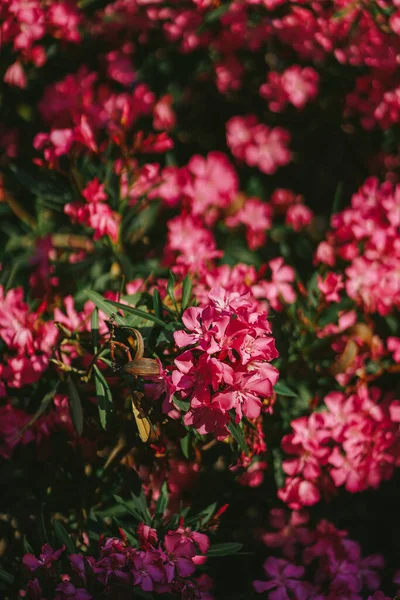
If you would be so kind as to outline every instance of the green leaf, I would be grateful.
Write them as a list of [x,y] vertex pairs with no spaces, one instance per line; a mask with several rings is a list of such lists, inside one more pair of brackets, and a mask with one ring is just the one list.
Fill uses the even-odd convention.
[[167,286],[167,290],[168,294],[172,301],[176,311],[177,311],[177,306],[175,296],[174,294],[175,278],[172,272],[170,270],[169,277]]
[[188,401],[184,401],[177,399],[176,395],[173,395],[172,400],[175,405],[184,413],[188,412],[190,405]]
[[68,378],[68,387],[70,399],[71,407],[71,417],[76,431],[79,437],[82,435],[83,427],[83,413],[82,406],[79,393],[73,380],[70,375]]
[[349,298],[345,298],[339,303],[334,303],[326,309],[322,313],[318,321],[318,326],[323,327],[331,323],[336,323],[338,320],[339,312],[353,308],[352,300]]
[[187,274],[183,282],[182,291],[182,299],[181,303],[182,313],[189,305],[192,293],[192,280],[189,274]]
[[[106,304],[114,306],[114,307],[122,309],[125,312],[132,314],[141,318],[155,323],[163,327],[166,325],[162,320],[151,313],[146,312],[140,309],[134,307],[110,300],[105,300]],[[122,325],[126,323],[124,323],[118,323]]]
[[339,212],[340,210],[343,193],[343,182],[341,181],[340,180],[336,188],[334,199],[331,212],[331,216]]
[[99,330],[98,308],[96,307],[93,312],[91,316],[91,325],[92,341],[93,345],[94,353],[97,353],[98,348]]
[[277,487],[279,488],[283,487],[285,482],[285,478],[282,467],[283,458],[283,454],[279,447],[272,450],[273,460],[273,464],[274,476],[276,483]]
[[210,557],[225,556],[235,554],[241,550],[244,545],[240,543],[231,542],[229,543],[223,543],[215,544],[211,545],[207,553],[207,556]]
[[23,550],[24,554],[26,554],[30,553],[30,554],[34,553],[33,550],[32,546],[29,543],[25,535],[23,537]]
[[159,498],[157,502],[156,507],[155,516],[161,518],[162,518],[166,509],[167,508],[169,499],[167,483],[165,480],[162,485]]
[[76,548],[70,536],[64,527],[59,520],[53,520],[53,526],[55,535],[59,542],[65,546],[68,552],[72,554],[76,552]]
[[158,290],[155,288],[153,292],[153,307],[154,313],[156,317],[162,319],[162,303],[160,295]]
[[141,522],[143,519],[143,515],[137,510],[135,501],[133,500],[127,501],[117,495],[114,495],[113,497],[119,505],[123,506],[128,513],[135,517],[138,522]]
[[28,423],[21,429],[16,437],[20,437],[45,411],[55,395],[60,382],[58,381],[55,386],[53,390],[44,396],[38,408]]
[[210,504],[206,509],[199,514],[199,516],[201,520],[201,525],[202,527],[206,525],[208,523],[215,513],[217,508],[217,502],[213,502],[215,503]]
[[185,457],[185,458],[189,459],[190,457],[191,440],[191,436],[190,433],[186,433],[188,434],[182,438],[181,437],[180,443],[182,452]]
[[151,524],[152,519],[150,513],[148,509],[147,502],[143,489],[141,489],[139,496],[132,494],[133,499],[137,506],[142,516],[142,517],[146,524]]
[[14,578],[11,574],[7,572],[2,569],[0,569],[0,580],[1,580],[6,583],[6,584],[11,585],[14,583]]
[[107,382],[97,365],[94,365],[94,373],[96,392],[100,422],[105,431],[109,425],[113,412],[113,403],[111,391]]
[[[115,314],[115,312],[110,305],[101,295],[96,292],[92,290],[84,290],[85,295],[101,310],[109,317],[111,317],[111,315],[115,315],[115,322],[119,325],[127,325],[125,319],[119,315]],[[120,305],[125,306],[126,305]]]
[[151,525],[152,519],[147,506],[147,502],[143,490],[141,490],[140,495],[136,496],[132,493],[132,499],[128,501],[125,500],[119,496],[115,495],[114,494],[114,498],[118,504],[124,506],[129,513],[136,518],[139,522],[144,521],[147,525]]
[[296,393],[287,386],[284,382],[281,381],[274,385],[274,392],[280,395],[292,397],[296,397],[299,395]]
[[230,7],[230,2],[225,2],[227,3],[222,4],[215,9],[207,13],[204,18],[204,22],[207,23],[212,23],[216,21],[228,11]]
[[248,448],[243,435],[243,432],[239,424],[237,424],[233,421],[232,420],[228,426],[228,429],[242,451],[247,455],[248,455]]

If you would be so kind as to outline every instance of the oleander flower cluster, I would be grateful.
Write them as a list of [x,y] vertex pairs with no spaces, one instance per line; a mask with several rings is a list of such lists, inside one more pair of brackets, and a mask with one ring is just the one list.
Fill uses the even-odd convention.
[[394,469],[399,463],[399,400],[382,397],[379,389],[373,387],[368,390],[364,386],[349,396],[339,392],[332,392],[323,399],[327,409],[292,421],[291,426],[294,432],[282,438],[282,447],[288,458],[283,461],[283,470],[288,475],[284,487],[278,493],[279,497],[292,508],[297,510],[304,506],[313,505],[323,497],[329,497],[334,487],[344,486],[351,493],[361,492],[369,488],[376,488],[385,480],[391,477]]
[[22,559],[22,568],[26,582],[19,596],[33,600],[46,597],[61,600],[72,598],[79,600],[91,600],[98,594],[111,597],[115,594],[128,598],[133,588],[158,594],[169,592],[175,597],[195,597],[207,600],[213,598],[209,593],[213,583],[204,574],[199,577],[193,577],[197,567],[205,558],[209,545],[209,539],[205,534],[193,531],[181,525],[175,530],[168,531],[161,542],[158,537],[157,531],[142,522],[137,529],[138,547],[130,546],[126,538],[107,538],[102,541],[97,557],[67,552],[65,545],[55,551],[49,544],[44,544],[38,557],[31,553],[25,554]]
[[171,387],[182,400],[189,400],[189,407],[184,419],[185,424],[193,427],[201,434],[214,433],[218,439],[224,439],[228,434],[227,426],[230,420],[230,411],[235,415],[234,419],[237,424],[245,417],[257,420],[263,408],[263,400],[268,400],[273,394],[273,387],[279,376],[278,370],[269,363],[278,356],[271,330],[265,313],[251,311],[252,306],[246,297],[236,293],[226,294],[222,288],[213,288],[209,294],[210,303],[203,308],[191,307],[186,310],[182,318],[185,329],[174,333],[175,344],[180,348],[188,348],[174,360],[176,368],[171,375]]
[[0,4],[0,582],[0,598],[38,600],[134,599],[239,600],[263,597],[273,600],[388,600],[400,595],[399,488],[400,440],[400,0],[184,0],[3,0]]
[[[264,564],[264,579],[253,581],[254,590],[259,594],[268,591],[268,597],[275,599],[285,597],[318,599],[323,600],[337,597],[374,600],[384,600],[388,597],[379,588],[384,574],[385,562],[383,556],[378,554],[363,556],[360,546],[357,542],[349,538],[347,531],[338,529],[329,521],[321,520],[315,528],[310,527],[308,514],[304,511],[294,511],[288,515],[281,509],[276,509],[270,512],[270,530],[263,534],[262,538],[267,548],[282,548],[283,558],[268,557]],[[399,573],[391,574],[395,584],[399,583]]]

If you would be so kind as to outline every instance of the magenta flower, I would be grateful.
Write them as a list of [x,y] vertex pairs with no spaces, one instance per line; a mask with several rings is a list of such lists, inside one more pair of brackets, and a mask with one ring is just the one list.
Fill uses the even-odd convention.
[[55,551],[49,544],[45,544],[42,548],[42,552],[39,558],[37,558],[32,554],[25,554],[23,558],[23,566],[29,570],[29,571],[33,572],[40,568],[51,569],[65,549],[65,546]]
[[76,588],[69,580],[69,578],[65,577],[63,582],[58,585],[55,589],[56,593],[53,600],[92,600],[93,596],[88,591],[83,588]]
[[268,591],[268,598],[271,600],[307,600],[309,597],[311,586],[299,579],[304,575],[305,571],[304,567],[294,565],[283,559],[277,559],[273,557],[268,557],[264,564],[264,569],[268,579],[267,581],[263,581],[257,580],[253,582],[253,586],[257,593],[261,593]]
[[165,567],[162,553],[153,549],[153,550],[142,551],[131,554],[130,561],[132,565],[131,569],[134,585],[138,585],[143,591],[150,592],[156,589],[159,584],[168,583],[172,580],[173,574],[173,570],[169,569]]

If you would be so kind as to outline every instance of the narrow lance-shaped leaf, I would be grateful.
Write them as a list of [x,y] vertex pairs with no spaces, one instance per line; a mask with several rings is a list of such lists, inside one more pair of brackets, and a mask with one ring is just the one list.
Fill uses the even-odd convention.
[[139,522],[143,521],[143,516],[136,506],[136,501],[134,500],[127,501],[117,495],[114,495],[114,498],[118,504],[124,507],[126,511],[130,514]]
[[292,397],[297,397],[298,394],[297,394],[283,382],[277,382],[279,383],[275,384],[274,389],[275,393],[279,394],[280,395]]
[[228,424],[228,429],[235,440],[238,444],[239,447],[247,456],[248,452],[248,448],[244,438],[242,430],[239,425],[231,421],[229,425]]
[[[140,309],[134,307],[110,300],[105,300],[106,304],[123,310],[128,313],[138,316],[144,319],[155,323],[159,325],[163,326],[165,325],[163,321],[151,313],[148,313]],[[116,320],[117,324],[124,325],[127,323],[120,323]]]
[[68,552],[72,554],[76,552],[76,548],[71,538],[61,522],[55,519],[53,522],[53,526],[55,535],[59,542],[65,546]]
[[189,305],[192,293],[192,280],[189,274],[187,274],[183,282],[182,291],[182,299],[181,304],[182,308],[182,312],[186,310],[186,309]]
[[241,550],[243,546],[241,543],[229,542],[231,543],[225,543],[215,544],[210,547],[207,553],[207,556],[210,557],[225,556],[235,554]]
[[200,513],[201,523],[202,526],[206,525],[211,519],[215,513],[217,508],[217,503],[215,502],[211,504],[208,507]]
[[15,439],[21,436],[27,429],[33,425],[33,424],[45,411],[54,397],[58,388],[60,381],[58,381],[55,386],[53,390],[44,396],[38,408],[32,417],[29,421],[18,433]]
[[146,524],[151,524],[151,517],[150,513],[148,509],[147,502],[146,498],[144,494],[143,489],[141,489],[139,496],[132,494],[133,499],[137,506],[140,513],[141,513],[142,517]]
[[78,436],[82,436],[83,426],[83,413],[82,406],[79,393],[73,380],[70,375],[68,378],[68,387],[70,400],[71,412],[71,418]]
[[167,291],[176,311],[177,311],[177,306],[175,297],[174,292],[175,280],[174,276],[172,272],[170,272],[167,287]]
[[162,518],[166,509],[167,508],[169,499],[167,483],[165,480],[162,485],[159,498],[157,502],[155,514],[157,518],[158,517]]
[[0,569],[0,580],[9,585],[12,585],[14,582],[14,576],[7,572],[2,569]]
[[96,307],[93,312],[91,316],[91,326],[92,340],[94,352],[97,353],[98,348],[99,330],[98,308]]
[[153,295],[153,307],[154,313],[157,318],[162,319],[162,303],[160,295],[158,290],[154,288]]
[[190,458],[190,442],[191,438],[190,433],[187,433],[187,435],[183,437],[180,441],[181,449],[184,456],[188,459]]
[[[85,295],[103,312],[109,317],[111,317],[111,315],[115,315],[115,322],[119,325],[127,325],[125,319],[119,315],[115,314],[115,312],[109,302],[106,301],[101,295],[96,292],[92,290],[85,290]],[[125,305],[120,305],[123,306],[125,309]]]
[[97,365],[94,365],[94,375],[99,415],[101,426],[106,430],[108,426],[112,416],[113,410],[113,404],[111,391],[107,382]]

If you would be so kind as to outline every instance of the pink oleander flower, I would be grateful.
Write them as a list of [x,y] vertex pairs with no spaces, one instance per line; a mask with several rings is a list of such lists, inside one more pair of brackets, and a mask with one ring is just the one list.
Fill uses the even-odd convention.
[[200,433],[214,433],[219,440],[227,436],[226,426],[230,419],[229,411],[235,411],[237,423],[244,415],[253,420],[260,415],[263,399],[271,397],[274,386],[278,378],[278,372],[269,362],[278,356],[265,313],[253,312],[252,305],[247,296],[226,292],[219,287],[209,291],[209,303],[203,307],[192,307],[186,310],[183,316],[184,330],[175,332],[174,337],[178,347],[189,348],[175,359],[175,369],[171,375],[172,387],[181,398],[189,401],[189,410],[185,416],[185,424],[194,426]]
[[165,558],[159,550],[150,549],[145,551],[135,552],[131,556],[133,583],[141,588],[144,592],[150,592],[168,584],[173,580],[174,574],[174,569],[172,565],[164,565]]
[[118,50],[114,50],[107,53],[106,57],[107,65],[107,72],[110,77],[122,85],[128,87],[133,84],[136,78],[136,74],[129,54],[123,51]]
[[11,65],[6,71],[3,77],[3,81],[9,85],[14,87],[18,87],[22,89],[26,88],[27,84],[27,79],[23,68],[20,62],[17,61]]
[[314,264],[322,263],[332,267],[335,265],[335,258],[334,249],[328,243],[323,241],[318,245],[317,250],[315,254],[314,260]]
[[174,265],[171,270],[183,274],[188,272],[203,274],[207,269],[208,263],[216,258],[218,258],[223,254],[217,248],[212,232],[204,227],[202,220],[198,217],[182,213],[182,214],[168,221],[168,239],[165,251],[164,260],[166,265]]
[[186,577],[192,575],[196,568],[195,558],[199,551],[203,554],[207,554],[210,543],[209,539],[206,535],[181,526],[177,530],[168,532],[164,540],[164,544],[168,557],[171,562],[175,563],[178,575],[182,577]]
[[400,186],[395,187],[388,181],[380,185],[376,178],[369,178],[352,198],[350,207],[333,216],[331,221],[332,229],[328,233],[327,240],[319,245],[315,258],[317,262],[324,262],[332,267],[338,257],[349,265],[345,269],[345,287],[347,295],[368,312],[377,312],[384,316],[400,305],[400,279],[398,275],[400,263],[400,246],[398,236],[398,228],[400,220]]
[[65,550],[65,546],[55,551],[49,544],[45,544],[42,548],[42,552],[39,558],[37,558],[32,554],[26,554],[24,555],[22,563],[25,568],[32,572],[42,568],[47,570],[51,570],[55,562],[57,562],[59,558],[64,551]]
[[261,281],[252,287],[252,292],[256,298],[266,298],[273,309],[278,310],[282,310],[282,300],[286,303],[293,303],[296,299],[296,295],[292,283],[295,279],[295,273],[292,267],[284,264],[284,259],[280,257],[270,261],[269,266],[271,270],[271,281]]
[[296,64],[282,72],[284,73],[269,72],[267,78],[267,82],[260,87],[260,95],[268,101],[269,107],[273,112],[281,112],[285,107],[287,103],[290,103],[298,109],[302,109],[307,103],[315,98],[318,94],[319,77],[316,71],[310,67],[302,68]]
[[334,486],[345,486],[346,490],[352,493],[379,487],[380,483],[390,478],[398,462],[397,453],[400,446],[400,433],[398,423],[398,401],[380,400],[380,391],[376,388],[367,389],[363,387],[347,398],[342,392],[333,392],[324,398],[328,411],[313,414],[309,417],[303,417],[292,422],[294,432],[283,438],[281,447],[293,457],[283,461],[283,469],[288,476],[284,487],[278,492],[278,496],[292,508],[296,509],[314,504],[319,501],[321,494],[330,495]]
[[301,203],[297,203],[292,205],[288,207],[285,219],[285,224],[293,228],[293,230],[297,232],[301,230],[311,224],[313,217],[313,213],[308,207]]
[[274,532],[267,532],[262,535],[263,542],[270,548],[281,548],[283,555],[290,560],[294,560],[297,553],[298,546],[305,546],[309,545],[313,542],[314,538],[313,532],[307,526],[310,517],[306,511],[291,511],[289,518],[285,509],[271,509],[269,517],[270,525],[274,528]]
[[271,129],[258,121],[254,115],[249,115],[245,117],[234,117],[229,120],[226,126],[227,136],[227,144],[234,156],[243,161],[250,166],[256,166],[261,171],[267,174],[274,174],[278,168],[289,163],[291,159],[291,153],[288,147],[290,140],[290,134],[285,130],[278,127]]
[[205,159],[199,155],[194,155],[190,160],[187,168],[192,177],[192,181],[187,188],[187,193],[191,199],[191,211],[194,216],[201,216],[205,221],[207,225],[212,225],[218,216],[218,209],[226,208],[235,198],[238,192],[239,185],[237,174],[225,155],[220,152],[210,152]]
[[51,30],[53,36],[71,42],[78,43],[81,39],[78,27],[81,21],[81,15],[74,3],[70,1],[63,1],[59,2],[52,2],[47,13],[47,25]]
[[217,89],[221,94],[225,94],[232,90],[233,92],[242,88],[242,80],[244,72],[244,69],[241,63],[234,54],[224,58],[225,59],[215,64],[215,72]]
[[67,203],[64,207],[64,211],[73,221],[92,228],[94,231],[93,240],[98,240],[105,236],[109,236],[116,244],[119,233],[120,215],[112,210],[106,203],[108,197],[105,191],[104,184],[100,184],[97,178],[94,178],[82,192],[82,196],[86,199],[86,203],[80,202]]
[[82,195],[88,203],[95,203],[99,202],[106,201],[108,197],[105,191],[104,184],[100,184],[100,183],[97,177],[88,183],[88,184],[82,191]]
[[318,288],[323,295],[325,301],[329,303],[336,302],[340,301],[339,293],[344,287],[343,279],[342,275],[338,275],[330,271],[324,280],[319,276],[318,277],[317,284]]
[[166,131],[170,131],[174,129],[176,125],[176,116],[174,111],[172,108],[173,99],[171,95],[165,95],[156,103],[153,109],[153,125],[154,129],[159,130]]
[[41,314],[46,308],[45,302],[35,312],[31,312],[28,305],[24,302],[22,288],[10,289],[5,295],[2,287],[0,285],[0,337],[7,346],[10,354],[2,369],[2,377],[8,386],[18,388],[36,382],[48,365],[48,360],[57,336],[57,332],[51,323],[42,320]]
[[262,202],[257,198],[247,198],[241,208],[232,216],[227,217],[225,222],[228,227],[236,227],[240,225],[244,225],[246,229],[246,238],[248,245],[251,250],[255,250],[264,245],[266,241],[266,232],[271,228],[272,222],[272,213],[271,206]]
[[55,587],[56,594],[53,598],[56,600],[92,600],[93,596],[88,591],[83,588],[76,588],[71,582],[69,576],[63,574],[62,578],[62,582]]
[[308,600],[312,587],[299,579],[304,576],[305,571],[304,567],[294,565],[283,559],[277,559],[273,557],[268,557],[264,564],[264,568],[268,581],[263,581],[257,580],[253,582],[253,587],[257,593],[262,593],[268,591],[268,598],[271,600],[286,600],[292,597],[296,600]]
[[43,150],[43,154],[45,159],[50,166],[54,166],[58,164],[58,159],[69,152],[74,141],[74,133],[72,129],[66,128],[64,129],[53,129],[50,134],[40,133],[35,136],[33,143],[33,147],[37,150]]
[[392,336],[387,338],[386,342],[387,344],[387,348],[389,352],[393,353],[393,359],[396,363],[400,363],[400,338],[394,337]]
[[271,196],[270,201],[273,207],[274,211],[285,214],[290,206],[294,205],[303,201],[303,199],[301,195],[296,194],[291,190],[283,188],[276,188],[273,192]]

